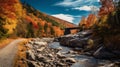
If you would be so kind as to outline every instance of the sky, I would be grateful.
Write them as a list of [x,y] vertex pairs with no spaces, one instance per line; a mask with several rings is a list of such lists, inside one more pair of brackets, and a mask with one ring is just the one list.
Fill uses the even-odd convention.
[[97,0],[22,0],[20,1],[25,2],[29,4],[38,10],[49,15],[65,20],[75,24],[78,24],[80,21],[82,17],[82,16],[86,17],[91,13],[93,13],[99,11],[100,4],[99,2],[101,1]]

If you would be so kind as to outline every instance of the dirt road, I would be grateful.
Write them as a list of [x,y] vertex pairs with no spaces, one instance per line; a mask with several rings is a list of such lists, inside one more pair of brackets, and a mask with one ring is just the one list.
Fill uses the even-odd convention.
[[13,67],[13,64],[14,60],[17,50],[18,46],[17,48],[18,43],[24,40],[25,39],[19,39],[15,40],[6,46],[5,48],[1,49],[0,50],[0,67]]

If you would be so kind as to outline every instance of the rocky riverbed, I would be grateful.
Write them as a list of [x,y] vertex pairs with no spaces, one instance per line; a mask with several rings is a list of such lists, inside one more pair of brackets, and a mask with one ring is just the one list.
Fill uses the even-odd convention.
[[101,45],[95,48],[93,47],[97,46],[92,44],[103,44],[99,41],[102,39],[91,39],[91,36],[92,32],[90,31],[85,31],[74,35],[67,35],[57,38],[37,38],[33,39],[26,44],[27,50],[26,52],[27,56],[27,60],[26,60],[29,67],[120,67],[120,63],[119,54],[120,56],[119,52],[114,53],[114,54],[109,51],[105,49],[105,47]]
[[59,67],[63,66],[61,67],[70,67],[72,64],[77,62],[74,58],[68,57],[62,54],[62,53],[66,53],[63,51],[64,52],[59,52],[64,48],[60,47],[58,46],[60,46],[59,43],[55,42],[51,42],[54,40],[51,38],[45,38],[41,39],[37,38],[38,39],[32,39],[34,40],[30,41],[29,42],[27,45],[27,46],[29,49],[27,51],[27,58],[28,66],[31,67],[57,67],[55,66]]

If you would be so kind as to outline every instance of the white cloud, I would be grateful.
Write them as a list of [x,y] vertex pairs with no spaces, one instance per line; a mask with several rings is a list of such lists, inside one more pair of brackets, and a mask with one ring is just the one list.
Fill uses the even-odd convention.
[[90,10],[94,11],[98,11],[100,9],[98,7],[94,6],[84,6],[80,7],[76,7],[71,9],[79,10],[82,11],[80,10],[87,11],[92,11]]
[[59,2],[54,5],[56,5],[69,7],[78,6],[82,0],[65,0],[60,2]]
[[80,7],[76,7],[72,9],[79,10],[90,11],[91,11],[91,7],[89,6],[84,6]]
[[54,14],[56,15],[51,15],[53,16],[66,21],[73,23],[73,22],[75,18],[71,15],[67,14]]
[[78,15],[73,17],[77,18],[81,18],[83,16]]
[[100,2],[100,0],[97,1]]
[[77,7],[83,5],[90,5],[95,2],[99,2],[101,0],[64,0],[62,1],[55,4],[55,5],[59,6],[70,7]]

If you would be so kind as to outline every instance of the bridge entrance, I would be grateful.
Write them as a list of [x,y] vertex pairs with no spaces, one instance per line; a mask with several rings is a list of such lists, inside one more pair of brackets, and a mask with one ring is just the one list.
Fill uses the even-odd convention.
[[71,34],[71,30],[76,29],[82,30],[81,29],[80,27],[73,27],[71,28],[65,28],[65,30],[64,35]]

